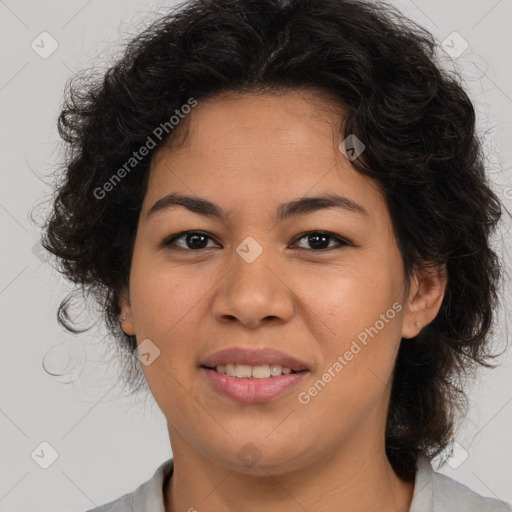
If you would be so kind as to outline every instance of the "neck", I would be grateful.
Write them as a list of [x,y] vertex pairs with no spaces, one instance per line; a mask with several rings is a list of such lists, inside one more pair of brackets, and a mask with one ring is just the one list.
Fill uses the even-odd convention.
[[385,454],[384,448],[377,450],[375,446],[363,453],[349,447],[341,454],[325,454],[297,470],[281,473],[268,467],[257,475],[234,471],[205,458],[185,444],[177,443],[177,449],[173,445],[174,472],[164,492],[166,512],[212,510],[219,512],[231,512],[242,508],[248,512],[257,512],[263,509],[267,512],[295,512],[299,510],[336,510],[340,512],[372,512],[376,510],[383,512],[408,512],[411,502],[415,483],[402,481],[394,472]]

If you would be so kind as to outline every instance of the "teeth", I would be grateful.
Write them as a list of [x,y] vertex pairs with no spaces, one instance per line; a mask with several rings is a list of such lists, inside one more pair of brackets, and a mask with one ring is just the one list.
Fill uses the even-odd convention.
[[267,364],[254,366],[241,364],[228,364],[222,365],[218,365],[215,369],[218,373],[222,373],[232,377],[243,378],[250,378],[263,379],[271,377],[278,376],[282,374],[287,375],[293,371],[289,368],[278,365],[269,365]]
[[[272,365],[269,367],[270,373],[272,376],[276,376],[280,375],[283,369],[282,366],[278,365]],[[284,369],[288,370],[287,368]]]
[[241,365],[237,364],[235,368],[235,376],[241,378],[250,378],[251,376],[252,371],[252,367],[248,365]]
[[264,378],[269,378],[271,375],[271,371],[268,365],[260,365],[252,367],[251,372],[252,370],[252,377],[257,378],[263,379]]

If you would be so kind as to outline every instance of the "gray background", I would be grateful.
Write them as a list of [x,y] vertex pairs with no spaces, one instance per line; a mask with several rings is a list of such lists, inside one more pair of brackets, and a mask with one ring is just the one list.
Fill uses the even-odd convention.
[[[2,335],[0,366],[0,511],[23,512],[31,511],[80,512],[128,493],[151,476],[159,464],[171,456],[165,420],[151,397],[146,401],[123,398],[112,353],[103,351],[104,333],[100,326],[85,335],[70,336],[57,325],[55,315],[57,306],[70,286],[51,268],[38,248],[39,233],[28,212],[50,192],[49,177],[60,157],[56,122],[66,80],[81,68],[107,65],[124,41],[147,25],[156,12],[172,4],[145,0],[88,0],[56,1],[0,0],[0,34],[3,62],[0,70],[1,158],[0,222],[2,237],[0,276],[0,304]],[[403,12],[435,34],[446,65],[461,70],[478,112],[479,128],[485,139],[491,181],[507,207],[512,210],[512,69],[510,65],[512,0],[448,1],[402,0],[394,2]],[[512,501],[512,355],[507,351],[498,370],[481,372],[471,391],[471,412],[457,435],[458,444],[448,465],[440,470],[482,494]],[[507,220],[495,242],[508,267],[510,263],[510,224]],[[503,341],[507,328],[503,312],[511,310],[511,298],[508,294],[495,335],[497,342]],[[452,60],[440,45],[445,39],[454,52],[462,50],[465,39],[469,48]],[[62,377],[51,377],[42,367],[43,358],[48,368],[66,370]],[[58,457],[46,470],[40,466],[51,463],[52,449]],[[51,44],[59,46],[50,56]],[[454,30],[462,36],[449,36]]]

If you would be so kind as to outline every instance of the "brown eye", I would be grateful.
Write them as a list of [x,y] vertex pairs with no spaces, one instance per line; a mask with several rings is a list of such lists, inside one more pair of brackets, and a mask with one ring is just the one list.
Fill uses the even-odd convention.
[[[305,240],[311,247],[298,247],[304,249],[308,249],[312,250],[316,252],[327,251],[339,247],[351,245],[349,243],[340,237],[329,232],[317,231],[313,231],[308,233],[303,234],[298,240],[298,242]],[[332,241],[336,242],[334,246],[328,246]]]
[[[214,241],[212,237],[204,232],[196,231],[187,231],[169,237],[162,243],[162,247],[171,249],[175,248],[193,251],[197,251],[216,247],[208,244],[208,241]],[[331,232],[317,231],[311,231],[311,232],[301,234],[295,243],[305,240],[309,247],[299,247],[299,249],[304,249],[316,252],[329,251],[333,249],[352,245],[347,241]]]
[[[208,240],[214,240],[210,236],[205,233],[197,231],[189,231],[174,235],[168,238],[162,243],[162,247],[171,248],[174,246],[182,249],[186,249],[194,251],[208,248],[212,248],[207,246]],[[181,241],[181,245],[176,244],[177,241]]]

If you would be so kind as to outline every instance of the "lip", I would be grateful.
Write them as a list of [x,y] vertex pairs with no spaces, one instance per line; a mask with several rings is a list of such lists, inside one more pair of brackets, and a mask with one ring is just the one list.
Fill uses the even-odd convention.
[[305,376],[309,372],[305,371],[261,379],[250,379],[231,377],[225,374],[219,373],[212,369],[203,367],[200,370],[204,372],[213,388],[218,392],[236,401],[244,403],[258,403],[267,402],[275,399],[287,392],[297,385]]
[[239,347],[232,347],[217,352],[207,357],[201,362],[200,366],[211,369],[217,366],[230,363],[235,364],[243,364],[253,366],[267,364],[272,365],[279,365],[283,367],[287,367],[294,371],[299,372],[309,369],[305,363],[285,353],[272,348],[250,349]]

